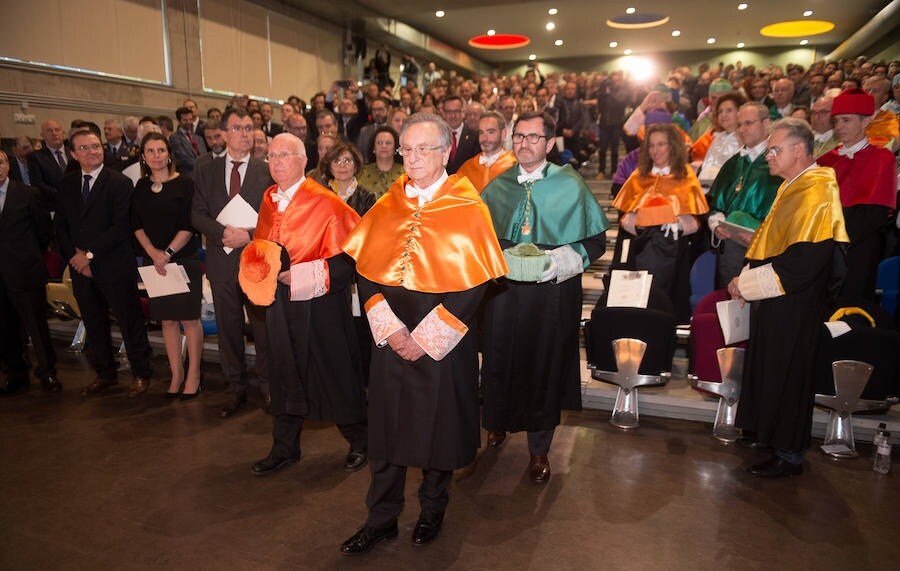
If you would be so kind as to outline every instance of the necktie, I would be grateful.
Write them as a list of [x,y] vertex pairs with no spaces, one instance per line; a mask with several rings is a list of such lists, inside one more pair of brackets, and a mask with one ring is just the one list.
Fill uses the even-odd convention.
[[232,198],[241,192],[241,180],[239,168],[243,163],[242,161],[231,161],[233,166],[230,176],[230,183],[229,198]]
[[30,180],[30,176],[28,171],[28,167],[27,163],[23,164],[22,162],[19,162],[19,168],[21,175],[23,183],[30,186],[31,185]]
[[90,181],[92,178],[92,176],[88,174],[84,175],[83,174],[82,197],[83,202],[86,201],[90,192]]
[[53,153],[55,153],[57,161],[60,167],[64,172],[66,167],[66,162],[63,153],[59,150],[58,149]]
[[195,137],[194,137],[193,133],[186,132],[192,147],[193,152],[195,157],[199,156],[199,147]]
[[450,156],[450,160],[454,159],[457,152],[457,134],[455,130],[451,131],[452,135],[452,140]]

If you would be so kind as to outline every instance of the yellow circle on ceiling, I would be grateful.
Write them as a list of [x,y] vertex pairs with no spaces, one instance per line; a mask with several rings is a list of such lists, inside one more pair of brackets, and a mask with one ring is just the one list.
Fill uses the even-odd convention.
[[765,26],[760,30],[760,34],[767,37],[790,38],[816,35],[825,33],[831,31],[836,26],[833,22],[821,20],[795,20],[789,21],[779,22]]

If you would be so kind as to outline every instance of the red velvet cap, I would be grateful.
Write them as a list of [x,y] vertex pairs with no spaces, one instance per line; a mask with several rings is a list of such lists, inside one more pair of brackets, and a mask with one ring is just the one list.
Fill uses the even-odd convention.
[[874,97],[863,90],[858,88],[846,89],[834,98],[831,114],[833,116],[844,114],[851,114],[871,116],[875,111]]

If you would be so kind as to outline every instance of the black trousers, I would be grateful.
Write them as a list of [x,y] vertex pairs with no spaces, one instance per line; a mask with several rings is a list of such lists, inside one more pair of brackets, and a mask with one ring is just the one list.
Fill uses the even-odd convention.
[[614,174],[617,169],[619,161],[619,148],[622,132],[622,123],[614,125],[599,125],[598,130],[598,171],[602,173],[606,173],[607,157],[607,151],[610,151],[610,174]]
[[[273,424],[273,443],[271,457],[280,459],[300,456],[300,436],[304,420],[303,416],[286,414],[280,414],[275,416]],[[338,424],[337,426],[342,435],[349,444],[352,451],[367,451],[368,434],[366,421],[358,423],[346,424]]]
[[535,455],[547,455],[553,438],[555,429],[551,429],[549,430],[528,432],[527,437],[528,445],[530,454]]
[[248,386],[245,357],[244,324],[244,309],[246,309],[254,339],[256,354],[255,368],[259,378],[261,391],[268,393],[267,355],[268,348],[265,321],[265,309],[249,303],[235,278],[231,281],[211,281],[216,323],[220,362],[223,373],[233,392],[240,395],[245,393]]
[[46,310],[46,294],[44,288],[22,291],[10,291],[4,280],[0,277],[0,331],[0,362],[7,368],[9,373],[19,375],[28,375],[28,365],[24,359],[25,343],[23,332],[31,338],[37,364],[34,375],[40,379],[56,374],[56,357],[48,328]]
[[72,279],[74,293],[81,312],[92,357],[92,363],[99,378],[107,380],[117,379],[117,365],[111,337],[109,313],[112,312],[118,322],[125,345],[133,376],[149,379],[152,373],[150,362],[152,351],[148,341],[144,320],[140,304],[136,279],[100,282],[73,272]]
[[[382,460],[369,460],[372,478],[366,500],[369,513],[365,526],[380,528],[388,527],[395,523],[403,508],[407,466],[396,465]],[[423,468],[423,480],[418,492],[420,504],[420,518],[433,520],[442,518],[449,500],[448,488],[452,479],[453,472]]]

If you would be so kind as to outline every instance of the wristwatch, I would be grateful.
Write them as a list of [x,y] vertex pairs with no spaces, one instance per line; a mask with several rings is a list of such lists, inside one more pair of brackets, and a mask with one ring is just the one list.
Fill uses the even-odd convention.
[[170,247],[167,247],[164,251],[170,258],[173,257],[176,252],[175,251],[175,250]]
[[94,255],[93,252],[88,250],[85,254],[85,256],[87,259],[87,260],[91,261],[94,259]]

